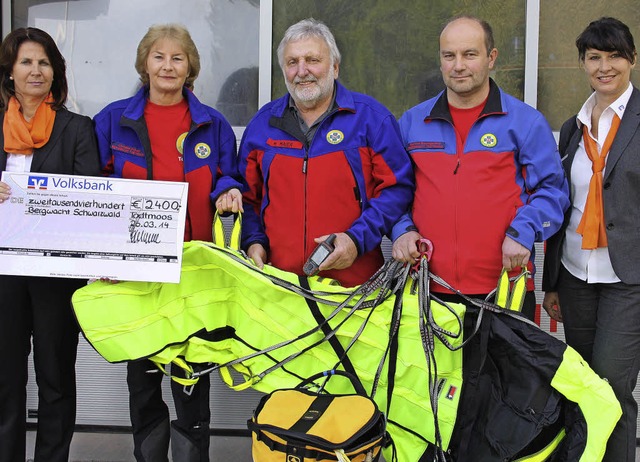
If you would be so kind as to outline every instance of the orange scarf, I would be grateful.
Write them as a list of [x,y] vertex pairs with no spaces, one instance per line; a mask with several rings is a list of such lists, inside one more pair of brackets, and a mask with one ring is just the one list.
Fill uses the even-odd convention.
[[4,117],[3,127],[4,141],[4,150],[8,153],[29,155],[33,153],[34,149],[44,146],[49,140],[53,127],[56,114],[49,103],[53,102],[53,98],[50,94],[38,107],[34,116],[29,123],[25,120],[20,110],[20,104],[14,96],[10,98],[7,110]]
[[584,146],[587,154],[592,163],[592,175],[584,211],[580,222],[577,228],[577,232],[582,235],[582,249],[592,250],[601,247],[607,247],[608,243],[604,223],[604,215],[602,191],[603,174],[606,158],[614,139],[620,124],[620,118],[615,113],[610,129],[600,153],[598,153],[598,149],[596,141],[591,138],[587,126],[583,126],[583,134]]

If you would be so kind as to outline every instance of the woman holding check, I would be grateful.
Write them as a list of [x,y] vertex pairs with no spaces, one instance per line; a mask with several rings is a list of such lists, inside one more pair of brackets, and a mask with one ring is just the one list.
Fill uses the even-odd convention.
[[[3,371],[0,375],[0,462],[25,461],[27,360],[33,343],[33,359],[38,388],[38,423],[34,457],[36,462],[67,462],[74,428],[76,408],[75,364],[78,338],[78,329],[70,304],[71,294],[87,282],[75,279],[2,275],[0,279],[0,351],[3,357]],[[100,171],[96,144],[90,118],[69,112],[64,106],[67,96],[65,61],[52,38],[44,31],[34,28],[22,28],[9,33],[0,46],[0,121],[2,128],[0,139],[3,149],[0,153],[0,170],[12,172],[34,172],[79,175],[99,175]],[[11,193],[7,184],[0,181],[0,209]]]
[[[188,32],[182,25],[169,24],[151,27],[139,43],[135,66],[143,86],[133,97],[110,104],[95,117],[94,121],[104,174],[126,178],[188,182],[189,188],[184,240],[212,240],[212,224],[215,208],[220,212],[242,212],[242,199],[236,161],[236,140],[230,125],[218,111],[201,103],[191,91],[200,69],[199,53]],[[181,386],[172,380],[171,386],[178,419],[169,423],[169,413],[161,393],[162,374],[150,361],[129,362],[127,378],[130,395],[130,411],[134,441],[134,454],[138,462],[166,462],[170,438],[173,462],[205,462],[209,460],[209,375],[203,376],[193,388]],[[180,374],[180,368],[173,368],[173,373]]]

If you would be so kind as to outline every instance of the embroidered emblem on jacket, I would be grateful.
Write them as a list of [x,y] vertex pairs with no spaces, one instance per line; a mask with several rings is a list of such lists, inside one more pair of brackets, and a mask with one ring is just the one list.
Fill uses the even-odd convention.
[[483,146],[491,148],[496,146],[497,144],[497,139],[495,135],[491,133],[487,133],[482,136],[480,141]]
[[334,145],[338,144],[344,140],[344,133],[339,130],[332,130],[327,133],[326,138],[329,143]]
[[211,153],[211,149],[208,144],[204,143],[199,143],[195,146],[194,150],[195,154],[198,158],[203,159],[208,158]]

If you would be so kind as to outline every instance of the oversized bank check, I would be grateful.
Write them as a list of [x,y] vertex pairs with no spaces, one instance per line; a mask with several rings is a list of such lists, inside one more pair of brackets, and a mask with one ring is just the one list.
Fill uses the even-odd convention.
[[179,282],[188,189],[188,183],[32,173],[3,172],[2,180],[11,186],[11,197],[0,205],[0,274],[86,278],[106,277],[111,279],[159,282]]

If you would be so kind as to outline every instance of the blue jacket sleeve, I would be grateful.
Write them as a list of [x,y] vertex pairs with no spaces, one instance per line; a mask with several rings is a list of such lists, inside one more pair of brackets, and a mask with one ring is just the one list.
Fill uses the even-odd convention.
[[414,224],[410,213],[406,212],[393,227],[389,236],[389,237],[393,243],[397,238],[411,230],[415,230],[417,231]]
[[211,194],[211,199],[213,203],[219,195],[233,188],[243,191],[242,180],[238,168],[238,158],[236,148],[236,140],[235,135],[231,127],[225,120],[221,120],[219,124],[219,130],[218,139],[220,139],[217,178],[214,189]]
[[550,237],[560,229],[564,218],[564,213],[569,206],[569,193],[567,181],[561,165],[556,143],[549,125],[542,115],[536,111],[536,117],[530,122],[519,147],[517,161],[524,169],[524,180],[526,189],[529,193],[528,200],[518,211],[506,233],[510,237],[527,248],[532,250],[534,242],[540,242]]
[[258,243],[267,249],[269,248],[268,241],[260,216],[260,211],[262,204],[262,198],[263,180],[259,166],[257,156],[260,150],[250,137],[253,132],[252,123],[250,123],[245,130],[239,149],[239,169],[244,185],[244,192],[243,196],[244,208],[241,245],[246,251],[251,244]]
[[414,185],[414,180],[411,162],[402,142],[399,127],[394,117],[389,113],[372,132],[369,146],[373,169],[374,194],[363,206],[362,214],[352,225],[347,232],[356,243],[360,254],[370,251],[380,245],[383,236],[390,233],[393,226],[409,208],[413,197]]
[[96,136],[101,170],[104,175],[112,176],[114,172],[113,169],[113,162],[111,148],[110,123],[110,115],[108,111],[103,110],[94,117],[93,122],[94,129]]

